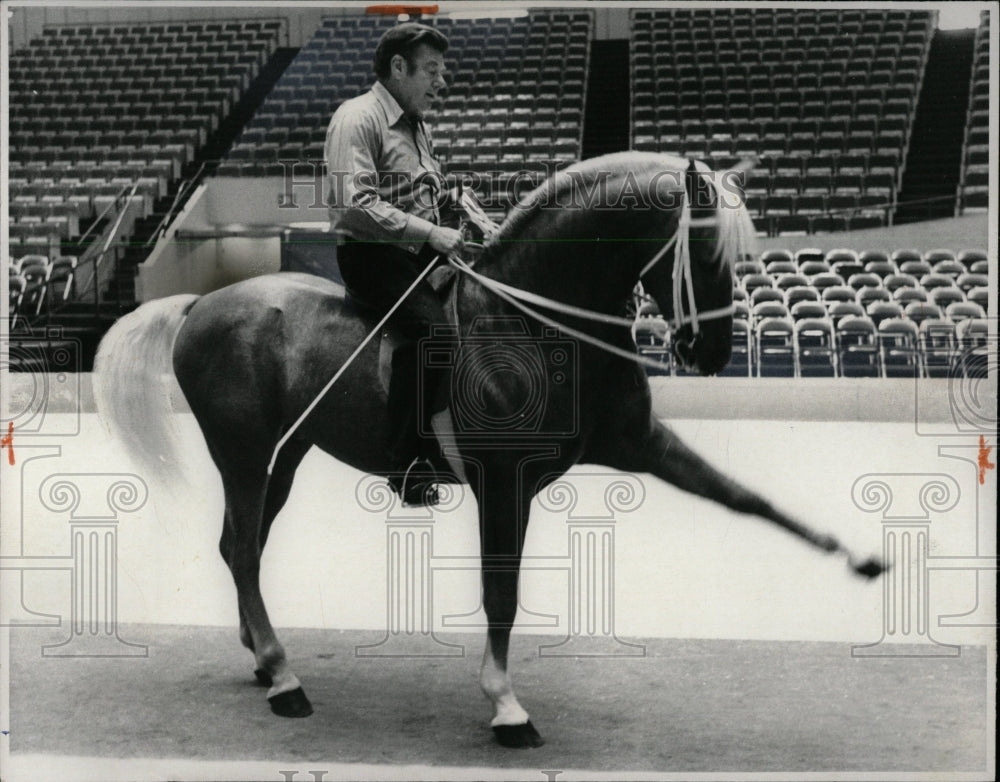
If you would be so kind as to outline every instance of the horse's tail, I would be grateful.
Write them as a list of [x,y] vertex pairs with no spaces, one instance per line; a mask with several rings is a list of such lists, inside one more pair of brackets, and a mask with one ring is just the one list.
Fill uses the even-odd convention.
[[171,362],[175,339],[190,308],[199,297],[190,293],[151,301],[118,320],[101,341],[96,355],[93,378],[93,390],[100,420],[114,438],[122,443],[144,478],[150,479],[161,489],[183,486],[184,474],[179,454],[179,432],[171,414],[171,390],[178,387]]

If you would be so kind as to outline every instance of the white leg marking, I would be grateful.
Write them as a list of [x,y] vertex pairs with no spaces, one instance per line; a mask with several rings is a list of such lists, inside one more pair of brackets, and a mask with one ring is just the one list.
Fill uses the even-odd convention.
[[490,726],[507,725],[522,725],[528,722],[528,714],[519,703],[513,692],[508,672],[500,669],[493,656],[489,639],[488,638],[481,669],[480,682],[483,691],[493,704],[494,708],[494,715]]
[[295,675],[289,672],[284,673],[273,677],[274,684],[268,691],[267,696],[269,699],[279,694],[297,689],[301,686],[300,682]]

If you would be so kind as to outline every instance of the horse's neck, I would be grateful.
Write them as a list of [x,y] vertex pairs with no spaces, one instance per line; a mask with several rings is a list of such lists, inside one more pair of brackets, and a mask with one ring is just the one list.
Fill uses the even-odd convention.
[[[567,304],[607,314],[619,314],[633,285],[631,265],[613,249],[601,250],[595,242],[558,242],[529,236],[510,243],[509,249],[487,257],[475,270],[496,281]],[[494,293],[483,290],[468,291],[489,314],[509,311],[510,306]],[[482,288],[477,282],[466,288]]]

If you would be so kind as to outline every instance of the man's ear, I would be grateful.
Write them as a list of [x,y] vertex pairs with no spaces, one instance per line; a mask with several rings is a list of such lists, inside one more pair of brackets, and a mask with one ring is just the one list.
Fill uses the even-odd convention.
[[401,76],[407,75],[409,70],[407,61],[400,53],[392,56],[390,63],[390,68],[391,74]]

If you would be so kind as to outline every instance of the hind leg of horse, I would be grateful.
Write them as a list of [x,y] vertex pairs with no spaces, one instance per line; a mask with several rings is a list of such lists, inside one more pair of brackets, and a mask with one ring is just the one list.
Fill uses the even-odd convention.
[[227,508],[227,523],[232,525],[229,564],[236,585],[241,621],[249,636],[248,648],[253,648],[259,680],[272,682],[267,696],[273,712],[281,716],[304,717],[312,713],[312,707],[302,689],[299,681],[288,665],[284,649],[278,640],[268,616],[259,587],[260,553],[260,537],[267,480],[263,467],[258,470],[229,470],[223,473]]
[[[232,574],[232,555],[234,536],[228,505],[224,515],[222,536],[219,545],[220,552],[227,566]],[[254,651],[253,639],[248,629],[245,616],[241,607],[239,607],[239,634],[242,645],[252,652]],[[270,682],[263,680],[258,673],[258,680],[263,684],[270,686]]]
[[[280,453],[268,483],[259,535],[259,552],[263,553],[272,524],[286,502],[292,488],[295,472],[311,445],[307,443],[303,444],[293,440],[287,443]],[[241,609],[240,616],[240,636],[245,646],[253,651],[252,639]],[[264,686],[270,687],[274,684],[269,674],[258,667],[254,672],[258,682]]]
[[484,693],[493,705],[494,713],[491,725],[498,742],[505,746],[520,748],[541,746],[544,742],[514,693],[508,666],[509,640],[517,609],[519,569],[529,502],[510,493],[512,483],[502,486],[510,494],[501,496],[499,491],[479,498],[481,530],[483,599],[488,621],[487,641],[480,673],[480,683]]

